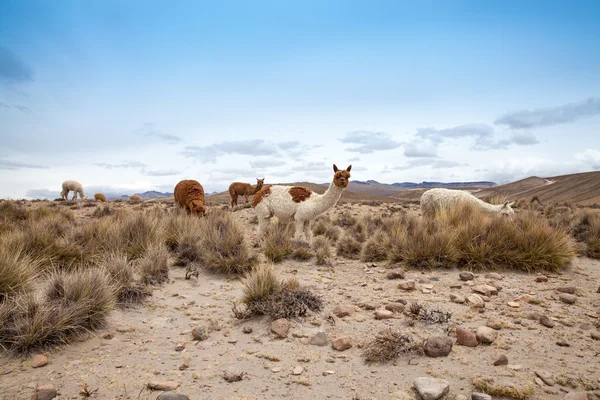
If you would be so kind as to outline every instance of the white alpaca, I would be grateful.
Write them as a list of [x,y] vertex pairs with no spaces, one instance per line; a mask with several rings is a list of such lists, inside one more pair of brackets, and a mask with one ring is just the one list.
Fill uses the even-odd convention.
[[295,221],[296,227],[295,238],[299,238],[303,232],[306,241],[311,242],[310,221],[331,208],[337,203],[344,189],[348,186],[350,176],[351,164],[346,170],[339,170],[335,164],[333,165],[334,175],[333,180],[325,194],[319,195],[304,187],[278,186],[267,185],[255,194],[252,204],[255,209],[259,222],[259,234],[263,236],[271,218],[275,217],[282,222],[288,222]]
[[474,196],[468,192],[460,190],[454,190],[442,188],[426,190],[421,197],[420,202],[421,211],[423,216],[433,217],[437,211],[443,208],[448,208],[454,205],[458,202],[473,205],[488,213],[509,216],[513,216],[514,210],[510,207],[513,203],[506,202],[503,204],[495,205],[487,203]]
[[67,180],[62,183],[62,187],[61,196],[64,200],[68,200],[68,195],[70,191],[73,191],[74,193],[72,200],[76,200],[78,193],[81,200],[86,200],[89,198],[85,194],[82,186],[79,182],[72,180]]

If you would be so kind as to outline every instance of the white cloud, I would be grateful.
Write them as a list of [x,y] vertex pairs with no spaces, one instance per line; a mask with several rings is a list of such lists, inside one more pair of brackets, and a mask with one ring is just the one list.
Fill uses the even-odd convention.
[[347,151],[361,153],[363,154],[370,153],[377,151],[388,150],[394,149],[400,147],[402,143],[394,140],[387,134],[383,132],[363,131],[354,131],[346,134],[343,138],[339,139],[342,143],[356,145],[353,147],[346,148]]

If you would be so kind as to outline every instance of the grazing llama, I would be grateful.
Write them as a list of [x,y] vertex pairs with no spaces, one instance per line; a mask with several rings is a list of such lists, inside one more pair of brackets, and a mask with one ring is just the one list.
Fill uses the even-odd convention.
[[263,237],[271,218],[275,216],[282,222],[295,221],[296,228],[295,235],[296,240],[303,233],[306,240],[310,243],[312,235],[310,229],[310,222],[318,216],[333,207],[338,201],[343,191],[349,184],[351,165],[344,170],[340,170],[334,163],[333,167],[334,175],[333,180],[326,192],[320,195],[304,187],[278,186],[267,185],[255,194],[252,204],[258,217],[259,225],[259,235]]
[[141,202],[141,197],[138,195],[132,195],[131,197],[130,195],[130,199],[129,197],[130,202],[136,202],[134,203]]
[[230,200],[230,204],[232,209],[238,204],[237,202],[238,196],[245,196],[245,204],[249,203],[248,202],[248,197],[255,194],[262,189],[264,182],[264,178],[260,179],[256,178],[258,183],[254,186],[247,183],[237,182],[233,182],[229,187]]
[[85,194],[82,186],[79,182],[72,180],[67,180],[62,183],[62,187],[61,196],[64,200],[68,200],[68,195],[70,191],[73,191],[74,193],[72,200],[76,200],[78,194],[81,200],[86,200],[89,198]]
[[455,205],[459,202],[465,204],[472,205],[490,214],[498,214],[511,217],[515,211],[510,207],[514,204],[507,202],[497,205],[489,204],[474,196],[468,192],[460,190],[454,190],[442,188],[426,190],[421,197],[420,204],[422,215],[426,217],[434,217],[437,211],[443,208],[449,208]]
[[182,180],[175,186],[174,195],[175,202],[181,207],[185,209],[188,214],[203,216],[206,214],[205,197],[204,191],[202,186],[197,180]]
[[104,194],[102,193],[95,193],[94,195],[94,199],[99,202],[106,202],[107,200]]

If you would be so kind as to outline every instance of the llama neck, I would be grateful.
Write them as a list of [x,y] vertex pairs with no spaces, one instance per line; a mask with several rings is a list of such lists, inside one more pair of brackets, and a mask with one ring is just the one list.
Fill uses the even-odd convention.
[[344,189],[338,187],[332,182],[329,187],[327,191],[322,195],[315,198],[315,204],[314,209],[317,213],[317,215],[326,211],[334,206],[338,201]]
[[496,205],[485,202],[483,200],[479,199],[477,199],[480,206],[486,211],[492,213],[499,213],[503,205]]
[[262,186],[259,186],[258,184],[254,186],[252,186],[252,194],[256,194],[261,188],[262,190]]

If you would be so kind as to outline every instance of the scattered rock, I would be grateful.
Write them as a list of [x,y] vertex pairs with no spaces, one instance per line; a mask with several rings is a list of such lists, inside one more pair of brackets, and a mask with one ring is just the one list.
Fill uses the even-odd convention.
[[399,269],[394,269],[388,272],[386,276],[388,280],[389,279],[391,280],[394,279],[404,279],[405,277],[405,271],[401,269],[397,268]]
[[328,343],[328,338],[325,332],[319,332],[316,334],[310,339],[309,344],[319,346],[326,346]]
[[498,291],[494,286],[486,285],[477,285],[470,288],[475,292],[485,295],[485,296],[498,295]]
[[33,357],[31,361],[31,365],[33,368],[37,368],[42,367],[48,364],[48,359],[45,355],[39,354],[38,354]]
[[491,344],[492,343],[496,340],[498,333],[497,331],[489,327],[485,326],[481,326],[476,329],[476,336],[477,340],[481,343]]
[[508,365],[508,358],[505,354],[501,354],[496,360],[493,365],[496,366],[501,366]]
[[291,324],[287,319],[281,318],[271,323],[271,331],[276,334],[279,338],[285,338],[288,336],[290,328],[291,328]]
[[570,344],[565,340],[559,340],[561,341],[557,341],[556,344],[561,347],[570,347]]
[[349,306],[339,305],[333,309],[333,314],[340,318],[347,316],[348,316],[354,313],[355,309],[353,306]]
[[546,385],[550,386],[554,386],[555,382],[552,378],[552,373],[548,371],[544,370],[535,370],[535,372],[536,376],[540,378]]
[[590,336],[591,336],[592,339],[596,340],[600,340],[600,332],[591,332]]
[[205,327],[196,327],[192,329],[192,335],[194,340],[199,341],[203,341],[207,339],[208,339],[209,335],[208,334],[208,329]]
[[253,329],[251,327],[245,326],[247,327],[244,327],[242,331],[243,331],[244,334],[249,334],[253,332]]
[[492,320],[488,320],[486,324],[486,326],[495,330],[501,330],[503,325],[502,326],[502,321],[498,319],[494,319]]
[[562,293],[559,295],[559,299],[563,302],[567,304],[574,304],[577,300],[577,296],[576,296],[573,294],[566,293]]
[[474,308],[485,308],[485,303],[483,299],[477,294],[472,294],[466,298],[467,303],[470,305]]
[[224,372],[222,376],[224,380],[230,383],[235,382],[241,381],[242,380],[245,373],[235,368],[229,368],[224,371]]
[[419,394],[423,400],[437,400],[441,398],[446,395],[449,391],[450,386],[448,381],[443,379],[438,379],[430,377],[419,377],[414,380],[413,384],[416,390]]
[[473,400],[492,400],[492,398],[490,395],[482,393],[479,393],[475,392],[477,393],[472,393],[471,398]]
[[51,384],[46,384],[42,385],[37,385],[36,390],[33,396],[32,395],[32,400],[49,400],[53,399],[58,396],[58,392],[55,386]]
[[518,364],[514,364],[512,365],[507,365],[507,369],[508,368],[514,371],[518,371],[522,369],[522,365]]
[[537,276],[535,279],[536,282],[546,282],[548,281],[548,277],[544,275],[539,275],[541,276]]
[[292,374],[295,375],[300,375],[304,372],[304,368],[301,366],[297,366],[293,369]]
[[106,332],[102,337],[103,339],[110,340],[114,338],[115,336],[115,332],[111,332],[113,331],[109,332]]
[[456,327],[456,339],[457,344],[469,347],[475,347],[479,345],[476,334],[467,328],[463,327]]
[[469,281],[474,279],[474,274],[470,272],[462,272],[459,274],[459,278],[463,281]]
[[565,395],[564,400],[587,400],[588,398],[587,393],[585,392],[579,392],[573,391],[571,392],[570,392]]
[[375,319],[380,320],[384,319],[388,319],[393,318],[394,313],[392,311],[386,310],[377,310],[375,313]]
[[520,307],[520,303],[518,302],[513,301],[509,301],[508,303],[507,301],[507,305],[512,308],[518,308]]
[[352,340],[350,336],[342,336],[336,338],[332,340],[332,348],[338,351],[343,351],[351,348],[352,346]]
[[446,336],[440,336],[436,337],[432,337],[427,340],[424,346],[424,351],[427,356],[435,358],[448,356],[452,349],[454,341],[450,337]]
[[152,381],[148,383],[147,384],[148,389],[154,390],[167,391],[173,391],[177,389],[180,385],[181,384],[175,381]]
[[540,323],[544,326],[549,328],[553,328],[555,326],[555,322],[547,316],[546,315],[542,315],[539,320]]
[[401,303],[390,303],[385,306],[385,309],[394,313],[401,313],[404,311],[405,307],[405,305]]
[[409,280],[398,283],[398,287],[399,289],[407,291],[410,291],[415,289],[416,284],[414,280]]
[[183,343],[177,343],[175,347],[175,351],[181,352],[182,351],[185,349],[185,344]]
[[485,275],[485,278],[496,280],[501,280],[505,277],[503,275],[496,273],[492,272]]
[[576,288],[572,286],[568,286],[566,287],[560,287],[556,289],[558,292],[562,293],[571,294],[575,294]]
[[170,391],[169,391],[161,393],[156,400],[189,400],[189,396]]
[[462,304],[466,302],[466,298],[464,296],[457,294],[452,293],[451,295],[450,293],[450,300],[455,303]]
[[377,308],[376,305],[375,305],[371,303],[363,303],[359,304],[360,307],[368,311],[371,311],[376,309]]

